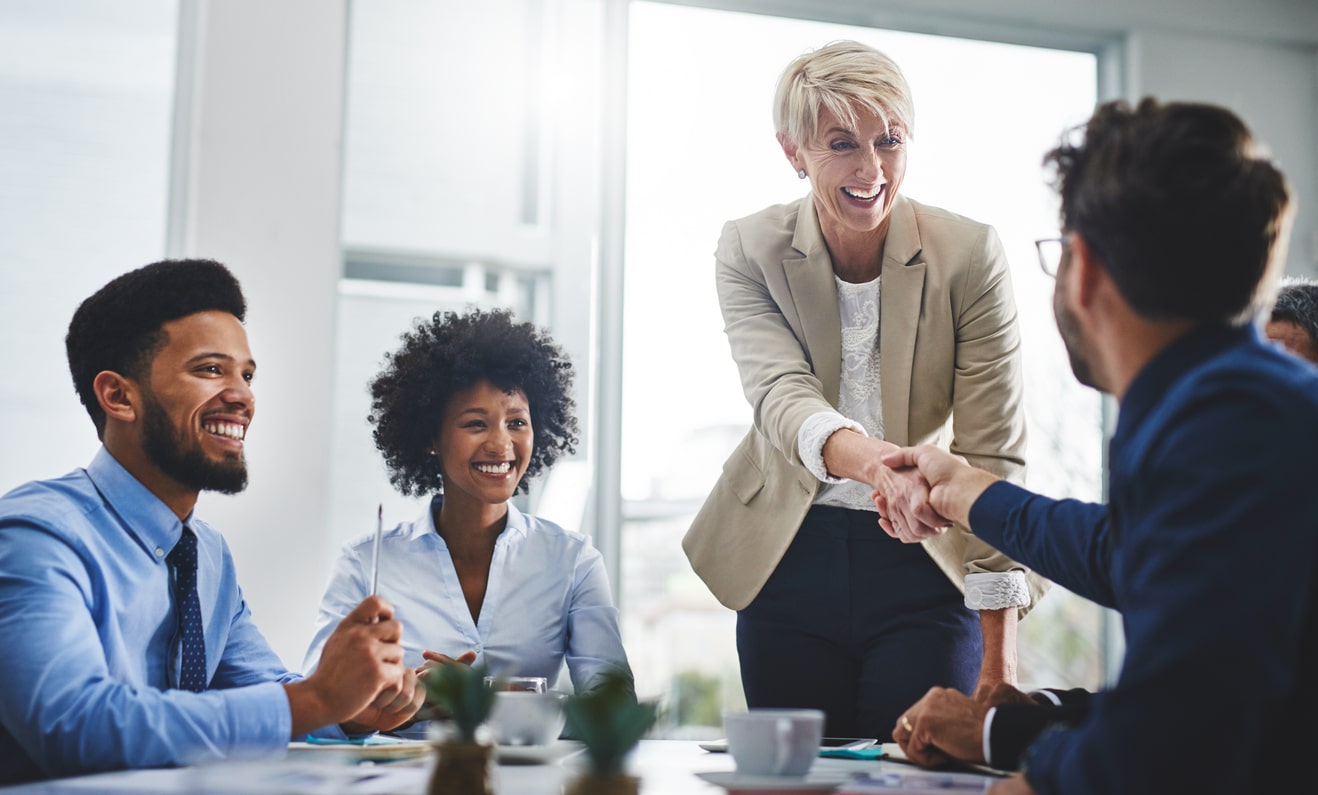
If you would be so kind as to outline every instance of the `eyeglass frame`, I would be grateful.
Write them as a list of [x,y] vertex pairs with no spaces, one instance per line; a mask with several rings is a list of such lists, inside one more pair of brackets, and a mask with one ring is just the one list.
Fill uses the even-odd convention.
[[[1062,262],[1069,252],[1070,247],[1068,234],[1063,236],[1035,239],[1035,245],[1041,270],[1049,277],[1055,279]],[[1058,246],[1055,257],[1049,247],[1052,243]]]

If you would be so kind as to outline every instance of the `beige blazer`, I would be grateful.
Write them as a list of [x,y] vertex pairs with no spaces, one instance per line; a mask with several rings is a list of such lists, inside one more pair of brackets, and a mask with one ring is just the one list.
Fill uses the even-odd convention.
[[[797,431],[811,414],[836,408],[840,385],[841,325],[834,274],[811,195],[794,204],[774,206],[725,225],[716,250],[716,282],[728,340],[753,414],[753,427],[732,454],[682,542],[691,565],[723,605],[739,611],[753,600],[786,551],[821,485],[803,464],[797,447]],[[1008,264],[996,233],[990,226],[898,196],[893,208],[881,272],[880,373],[883,424],[887,440],[902,446],[934,442],[964,457],[973,465],[1018,482],[1024,477],[1025,421],[1023,412],[1020,342]],[[966,572],[1025,569],[959,526],[922,544],[944,573],[963,591]],[[1028,572],[1032,601],[1043,595],[1048,582]]]

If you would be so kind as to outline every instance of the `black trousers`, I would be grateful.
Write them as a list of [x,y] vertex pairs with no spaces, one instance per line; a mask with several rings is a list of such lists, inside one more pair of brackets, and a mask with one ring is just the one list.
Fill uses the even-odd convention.
[[964,607],[962,595],[919,544],[901,544],[878,527],[876,513],[816,505],[810,510],[788,551],[755,600],[737,615],[737,643],[743,685],[749,707],[806,707],[822,709],[827,715],[825,736],[870,737],[889,742],[897,718],[932,686],[952,687],[971,694],[978,678],[983,646],[978,614]]

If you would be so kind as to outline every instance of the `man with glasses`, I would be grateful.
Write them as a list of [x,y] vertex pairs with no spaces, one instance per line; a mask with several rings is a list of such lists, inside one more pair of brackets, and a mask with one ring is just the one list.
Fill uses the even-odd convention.
[[[915,466],[929,482],[934,509],[1053,581],[1122,615],[1126,646],[1119,679],[1027,744],[1019,774],[995,785],[993,793],[1283,792],[1283,782],[1307,780],[1307,758],[1318,736],[1318,498],[1311,458],[1318,441],[1318,372],[1262,340],[1255,323],[1275,296],[1289,233],[1290,203],[1284,177],[1257,153],[1245,124],[1222,107],[1145,100],[1133,108],[1122,102],[1102,104],[1075,141],[1064,142],[1045,157],[1056,172],[1064,231],[1061,251],[1040,244],[1045,270],[1055,267],[1054,313],[1076,377],[1119,401],[1120,417],[1110,448],[1109,504],[1050,499],[1014,486],[930,446],[903,450],[884,461],[890,466]],[[913,761],[931,765],[954,757],[1002,765],[981,729],[989,706],[937,688],[900,716],[893,735]],[[1004,715],[1024,694],[997,695]]]

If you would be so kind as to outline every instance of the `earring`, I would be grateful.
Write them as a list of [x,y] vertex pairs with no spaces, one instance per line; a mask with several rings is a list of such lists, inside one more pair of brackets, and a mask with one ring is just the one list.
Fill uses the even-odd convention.
[[807,174],[804,168],[798,169],[797,174],[798,178],[803,180],[807,178]]

